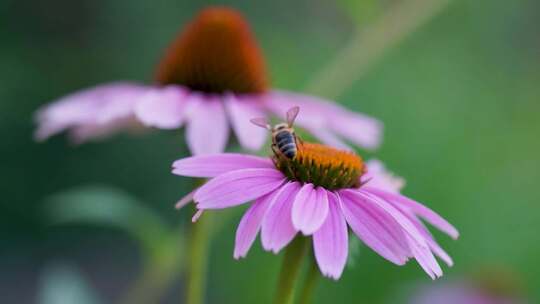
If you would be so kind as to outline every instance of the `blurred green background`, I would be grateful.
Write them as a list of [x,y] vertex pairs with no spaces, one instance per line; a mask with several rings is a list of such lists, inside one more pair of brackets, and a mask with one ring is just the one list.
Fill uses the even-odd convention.
[[[151,81],[155,64],[172,37],[201,8],[210,4],[226,4],[241,10],[251,23],[266,56],[274,87],[301,91],[308,86],[324,95],[334,94],[312,83],[336,57],[359,29],[370,27],[400,1],[421,6],[425,1],[409,0],[271,1],[228,1],[130,0],[28,1],[0,0],[0,147],[1,155],[0,270],[0,303],[113,303],[121,300],[143,268],[149,254],[166,258],[187,251],[182,245],[171,246],[190,224],[191,210],[174,211],[173,203],[190,189],[189,180],[169,174],[170,163],[187,154],[181,132],[148,132],[139,136],[119,135],[99,143],[71,146],[63,135],[39,145],[32,140],[34,110],[45,103],[77,89],[114,80]],[[537,183],[540,179],[540,4],[537,0],[454,0],[411,33],[379,54],[336,98],[350,108],[380,118],[385,124],[384,146],[374,154],[408,182],[405,193],[429,205],[457,226],[463,236],[455,242],[438,232],[434,234],[455,260],[454,268],[445,267],[443,281],[465,276],[478,269],[493,266],[506,269],[523,282],[522,289],[534,300],[540,300],[540,236],[540,191]],[[208,276],[207,303],[267,303],[272,298],[281,258],[265,252],[257,242],[246,259],[236,262],[232,257],[235,229],[243,208],[238,208],[219,223],[213,243]],[[394,266],[362,246],[339,282],[322,279],[315,297],[315,303],[405,303],[403,296],[409,286],[431,282],[414,261],[403,267]],[[165,290],[160,303],[180,303],[184,277],[179,274]],[[89,202],[84,209],[64,209],[61,201]],[[165,261],[165,269],[175,262]]]

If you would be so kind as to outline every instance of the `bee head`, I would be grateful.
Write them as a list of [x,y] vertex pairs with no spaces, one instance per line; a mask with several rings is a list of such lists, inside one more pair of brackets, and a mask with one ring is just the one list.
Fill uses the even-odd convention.
[[272,127],[272,131],[276,132],[277,131],[283,130],[289,128],[288,124],[286,123],[279,123]]

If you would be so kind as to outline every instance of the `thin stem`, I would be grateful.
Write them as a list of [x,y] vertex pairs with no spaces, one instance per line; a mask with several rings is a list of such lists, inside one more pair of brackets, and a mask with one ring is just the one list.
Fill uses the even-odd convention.
[[323,95],[330,98],[336,98],[348,88],[359,78],[365,74],[374,63],[378,60],[391,48],[396,45],[442,10],[452,0],[407,0],[398,2],[374,22],[363,29],[359,29],[349,42],[326,67],[321,70],[306,87],[306,91],[318,95]]
[[308,304],[312,302],[313,294],[317,286],[318,281],[320,277],[320,272],[315,260],[311,258],[309,269],[304,282],[300,295],[299,304]]
[[282,266],[278,281],[278,284],[274,301],[275,304],[289,304],[293,303],[295,287],[295,284],[299,274],[303,259],[307,252],[308,238],[297,236],[287,248],[283,259]]
[[150,251],[146,253],[146,256],[142,271],[136,279],[120,299],[118,303],[125,304],[159,303],[164,293],[182,270],[184,263],[183,256],[181,248],[183,244],[183,238],[179,237],[178,231],[174,229],[170,234],[162,235],[163,241],[159,241],[160,247],[152,247]]
[[188,247],[189,252],[187,268],[187,279],[186,304],[202,304],[204,300],[204,292],[206,280],[208,254],[208,250],[210,245],[210,218],[212,214],[208,213],[203,216],[195,223],[192,226]]

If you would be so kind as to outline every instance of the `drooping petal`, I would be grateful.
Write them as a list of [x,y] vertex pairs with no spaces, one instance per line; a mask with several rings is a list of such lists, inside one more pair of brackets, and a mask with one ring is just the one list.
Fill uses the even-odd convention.
[[[51,136],[63,131],[68,128],[77,125],[87,123],[95,123],[95,113],[97,109],[95,103],[101,103],[98,97],[100,92],[106,89],[105,85],[92,88],[77,92],[64,97],[59,100],[46,105],[42,107],[36,112],[35,119],[38,126],[35,134],[35,138],[40,141],[48,138]],[[97,100],[96,102],[92,101]]]
[[262,225],[261,238],[262,244],[264,249],[276,253],[286,246],[291,241],[292,241],[297,232],[292,223],[292,208],[295,197],[300,189],[301,185],[297,182],[289,182],[280,188],[274,197],[272,204],[266,215]]
[[379,207],[392,216],[401,227],[405,233],[405,237],[409,246],[410,251],[420,265],[432,279],[442,276],[442,270],[436,260],[432,253],[425,237],[407,217],[403,212],[388,202],[374,194],[364,190],[361,190],[356,193],[365,198],[366,201]]
[[[336,103],[325,100],[312,96],[280,91],[274,91],[270,93],[266,103],[271,110],[277,115],[282,116],[288,108],[295,106],[299,106],[302,114],[298,118],[296,123],[300,126],[310,130],[318,129],[329,130],[363,147],[370,149],[374,149],[379,146],[382,138],[382,123],[375,119],[359,113],[349,111]],[[324,136],[320,139],[327,144],[333,144],[325,141],[329,139],[335,143],[335,137]]]
[[346,112],[343,108],[343,111],[339,111],[339,114],[335,114],[335,119],[331,120],[332,129],[343,137],[348,139],[356,144],[368,149],[375,149],[379,147],[381,143],[383,130],[383,124],[379,121],[375,119],[359,113]]
[[227,172],[243,169],[256,168],[275,168],[271,161],[267,158],[241,154],[229,153],[221,153],[219,154],[214,154],[194,156],[185,158],[178,160],[173,163],[173,169],[172,173],[183,176],[198,177],[208,178],[217,176]]
[[285,178],[281,172],[275,169],[270,169],[263,168],[259,169],[245,169],[233,171],[220,175],[208,181],[205,185],[201,186],[194,196],[194,199],[197,204],[199,209],[220,209],[238,205],[263,196],[279,187],[284,182]]
[[453,261],[451,257],[442,249],[428,230],[425,226],[410,210],[407,206],[402,205],[394,203],[394,206],[402,212],[415,226],[418,230],[424,237],[430,249],[434,254],[440,258],[449,266],[453,266]]
[[406,237],[413,255],[419,264],[429,276],[433,279],[435,279],[442,276],[442,270],[436,260],[431,251],[428,247],[420,246],[410,235],[406,235]]
[[418,231],[414,225],[401,211],[396,208],[390,203],[371,193],[363,190],[359,191],[350,191],[354,195],[358,195],[364,198],[365,201],[378,207],[390,215],[402,228],[405,233],[411,237],[418,245],[428,249],[428,246],[422,234]]
[[321,187],[314,188],[314,185],[309,183],[302,186],[295,198],[292,209],[292,221],[294,227],[305,235],[310,235],[319,229],[326,219],[328,212],[328,199],[326,190]]
[[175,208],[177,209],[181,209],[182,208],[190,202],[193,201],[194,194],[195,194],[198,189],[199,188],[196,188],[189,193],[183,197],[175,204]]
[[430,248],[433,253],[446,263],[450,268],[454,264],[453,260],[447,252],[443,249],[440,246],[433,238],[427,238],[427,241]]
[[179,128],[182,124],[185,118],[185,113],[189,98],[185,90],[178,86],[171,85],[161,88],[154,88],[140,98],[135,108],[135,113],[138,119],[144,124],[148,126],[164,129],[172,129]]
[[193,93],[192,98],[197,98],[197,102],[192,106],[188,112],[188,123],[186,131],[186,138],[189,147],[193,155],[220,153],[225,149],[229,135],[229,131],[226,114],[222,102],[214,98],[200,96],[196,97]]
[[456,239],[459,237],[459,233],[457,229],[443,218],[435,212],[424,205],[420,203],[401,195],[384,191],[380,189],[375,188],[367,186],[363,188],[364,190],[375,194],[389,201],[405,205],[409,208],[416,214],[421,217],[435,227],[444,232],[454,239]]
[[139,99],[152,89],[149,87],[132,83],[124,83],[110,88],[100,97],[105,101],[101,107],[101,110],[97,118],[97,124],[102,125],[106,125],[120,119],[128,118],[133,118],[136,105]]
[[35,119],[38,126],[35,135],[36,140],[44,140],[51,136],[70,128],[79,128],[78,134],[73,134],[74,138],[80,141],[88,139],[92,139],[95,133],[97,137],[103,137],[118,131],[125,127],[129,127],[131,121],[129,118],[133,116],[133,109],[137,99],[147,91],[148,87],[133,83],[127,82],[114,82],[79,91],[64,97],[39,109],[36,114]]
[[398,193],[405,185],[405,180],[402,178],[393,174],[393,173],[387,170],[384,164],[380,160],[376,159],[372,159],[366,162],[367,169],[366,173],[362,175],[361,180],[361,184],[374,188],[381,189],[390,192],[394,193]]
[[351,147],[347,144],[338,136],[330,130],[322,127],[318,127],[304,126],[304,128],[326,145],[345,150],[351,150]]
[[264,117],[264,113],[260,107],[255,97],[247,95],[239,96],[238,98],[233,95],[229,95],[225,97],[226,102],[225,102],[234,132],[241,146],[250,150],[259,150],[264,143],[267,136],[268,131],[252,124],[249,120],[253,118]]
[[259,231],[265,215],[272,200],[272,194],[268,194],[258,199],[245,213],[241,220],[237,229],[235,243],[234,254],[234,258],[238,259],[246,256],[254,241]]
[[73,126],[71,128],[68,134],[69,140],[75,144],[81,144],[90,140],[96,140],[103,139],[109,136],[122,130],[130,130],[130,128],[135,127],[135,123],[133,120],[123,119],[118,119],[105,124],[91,124],[91,123]]
[[361,197],[351,195],[345,191],[340,191],[339,194],[342,200],[341,207],[346,220],[353,231],[365,244],[384,258],[398,265],[404,265],[408,258],[409,253],[404,234],[393,219],[376,208],[369,208]]
[[328,193],[329,203],[329,212],[325,222],[313,235],[313,243],[315,256],[320,269],[323,274],[336,280],[339,279],[346,264],[348,252],[348,234],[347,225],[340,206],[341,204],[339,197],[333,193]]

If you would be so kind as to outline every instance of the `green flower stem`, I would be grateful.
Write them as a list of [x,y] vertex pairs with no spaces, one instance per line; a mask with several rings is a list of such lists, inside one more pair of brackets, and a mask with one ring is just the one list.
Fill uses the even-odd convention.
[[352,85],[357,79],[361,77],[390,49],[398,44],[444,9],[451,0],[407,0],[398,1],[383,14],[372,23],[358,30],[347,45],[338,52],[333,60],[315,76],[305,89],[307,92],[332,98],[336,98]]
[[204,300],[204,292],[206,280],[208,253],[210,245],[210,235],[211,213],[207,213],[200,217],[198,221],[192,225],[192,228],[187,249],[189,250],[187,259],[187,278],[186,303],[189,304],[202,304]]
[[287,246],[283,260],[280,274],[278,280],[278,284],[274,301],[275,304],[289,304],[293,303],[294,298],[295,284],[299,274],[303,259],[307,251],[309,243],[308,238],[300,236],[297,236],[290,245]]
[[153,249],[147,256],[142,271],[138,277],[127,290],[117,303],[123,304],[135,304],[158,303],[165,292],[183,269],[184,262],[181,247],[183,239],[178,237],[178,231],[175,231],[165,237],[162,247]]
[[320,276],[319,268],[314,258],[312,258],[309,264],[310,264],[308,272],[304,281],[300,295],[299,304],[308,304],[312,302],[313,294],[317,286]]

